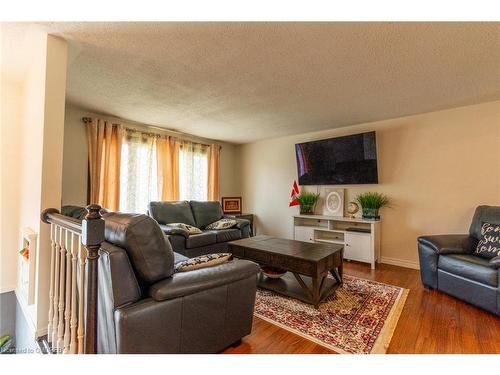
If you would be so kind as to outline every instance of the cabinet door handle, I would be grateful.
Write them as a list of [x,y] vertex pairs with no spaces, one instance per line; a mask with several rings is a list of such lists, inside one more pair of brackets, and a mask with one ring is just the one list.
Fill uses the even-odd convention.
[[344,245],[349,246],[351,246],[347,243]]

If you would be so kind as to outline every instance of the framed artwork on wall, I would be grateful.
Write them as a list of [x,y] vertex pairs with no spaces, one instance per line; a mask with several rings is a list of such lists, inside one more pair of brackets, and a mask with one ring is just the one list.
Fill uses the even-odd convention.
[[240,197],[222,197],[221,200],[223,211],[226,214],[240,214],[242,211],[242,198]]

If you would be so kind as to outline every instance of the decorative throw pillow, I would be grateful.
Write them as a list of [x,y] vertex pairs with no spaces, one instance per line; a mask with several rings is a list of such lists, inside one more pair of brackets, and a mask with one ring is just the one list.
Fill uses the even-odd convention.
[[228,229],[233,227],[237,225],[237,221],[234,219],[224,218],[217,221],[206,226],[205,229],[210,230],[219,230]]
[[194,235],[204,233],[198,228],[187,224],[181,223],[170,223],[169,226],[176,227],[186,230],[189,234],[190,235]]
[[481,229],[481,236],[478,244],[475,251],[475,255],[490,259],[500,255],[500,225],[487,223],[483,223]]
[[182,272],[191,271],[197,269],[209,267],[224,263],[232,258],[232,254],[228,253],[218,253],[214,254],[203,255],[196,257],[180,262],[175,265],[175,272]]

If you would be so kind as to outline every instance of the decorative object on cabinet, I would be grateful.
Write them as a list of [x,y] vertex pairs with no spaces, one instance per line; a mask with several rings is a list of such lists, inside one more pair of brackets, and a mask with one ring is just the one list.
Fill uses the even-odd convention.
[[221,200],[223,211],[226,214],[240,214],[242,211],[242,197],[222,197]]
[[323,215],[329,215],[339,217],[344,217],[344,189],[324,188],[324,193],[325,199],[324,197]]
[[365,192],[357,195],[355,199],[357,203],[359,203],[362,209],[362,215],[364,219],[375,220],[380,219],[379,213],[379,209],[383,207],[388,207],[390,203],[389,199],[386,195],[376,192]]
[[344,245],[344,259],[370,263],[373,270],[377,261],[380,261],[380,221],[368,220],[355,218],[326,216],[327,215],[294,215],[293,227],[294,240],[315,243],[337,244]]
[[27,305],[32,305],[35,301],[35,280],[37,239],[37,235],[31,228],[24,228],[21,232],[21,237],[22,249],[19,253],[18,266],[18,285],[17,289],[18,293]]
[[354,219],[356,214],[359,210],[359,205],[355,202],[349,202],[348,206],[347,207],[347,213],[350,215],[347,217]]
[[300,213],[303,214],[314,214],[315,207],[319,197],[319,193],[315,193],[304,191],[302,191],[296,198],[299,203],[300,207]]

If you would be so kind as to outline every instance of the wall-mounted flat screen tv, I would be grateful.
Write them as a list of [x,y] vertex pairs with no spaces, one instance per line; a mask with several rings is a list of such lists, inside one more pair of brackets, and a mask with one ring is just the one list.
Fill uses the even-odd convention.
[[368,132],[359,134],[352,135],[297,144],[295,146],[299,185],[335,185],[358,184],[378,184],[377,156],[376,145],[376,132]]

